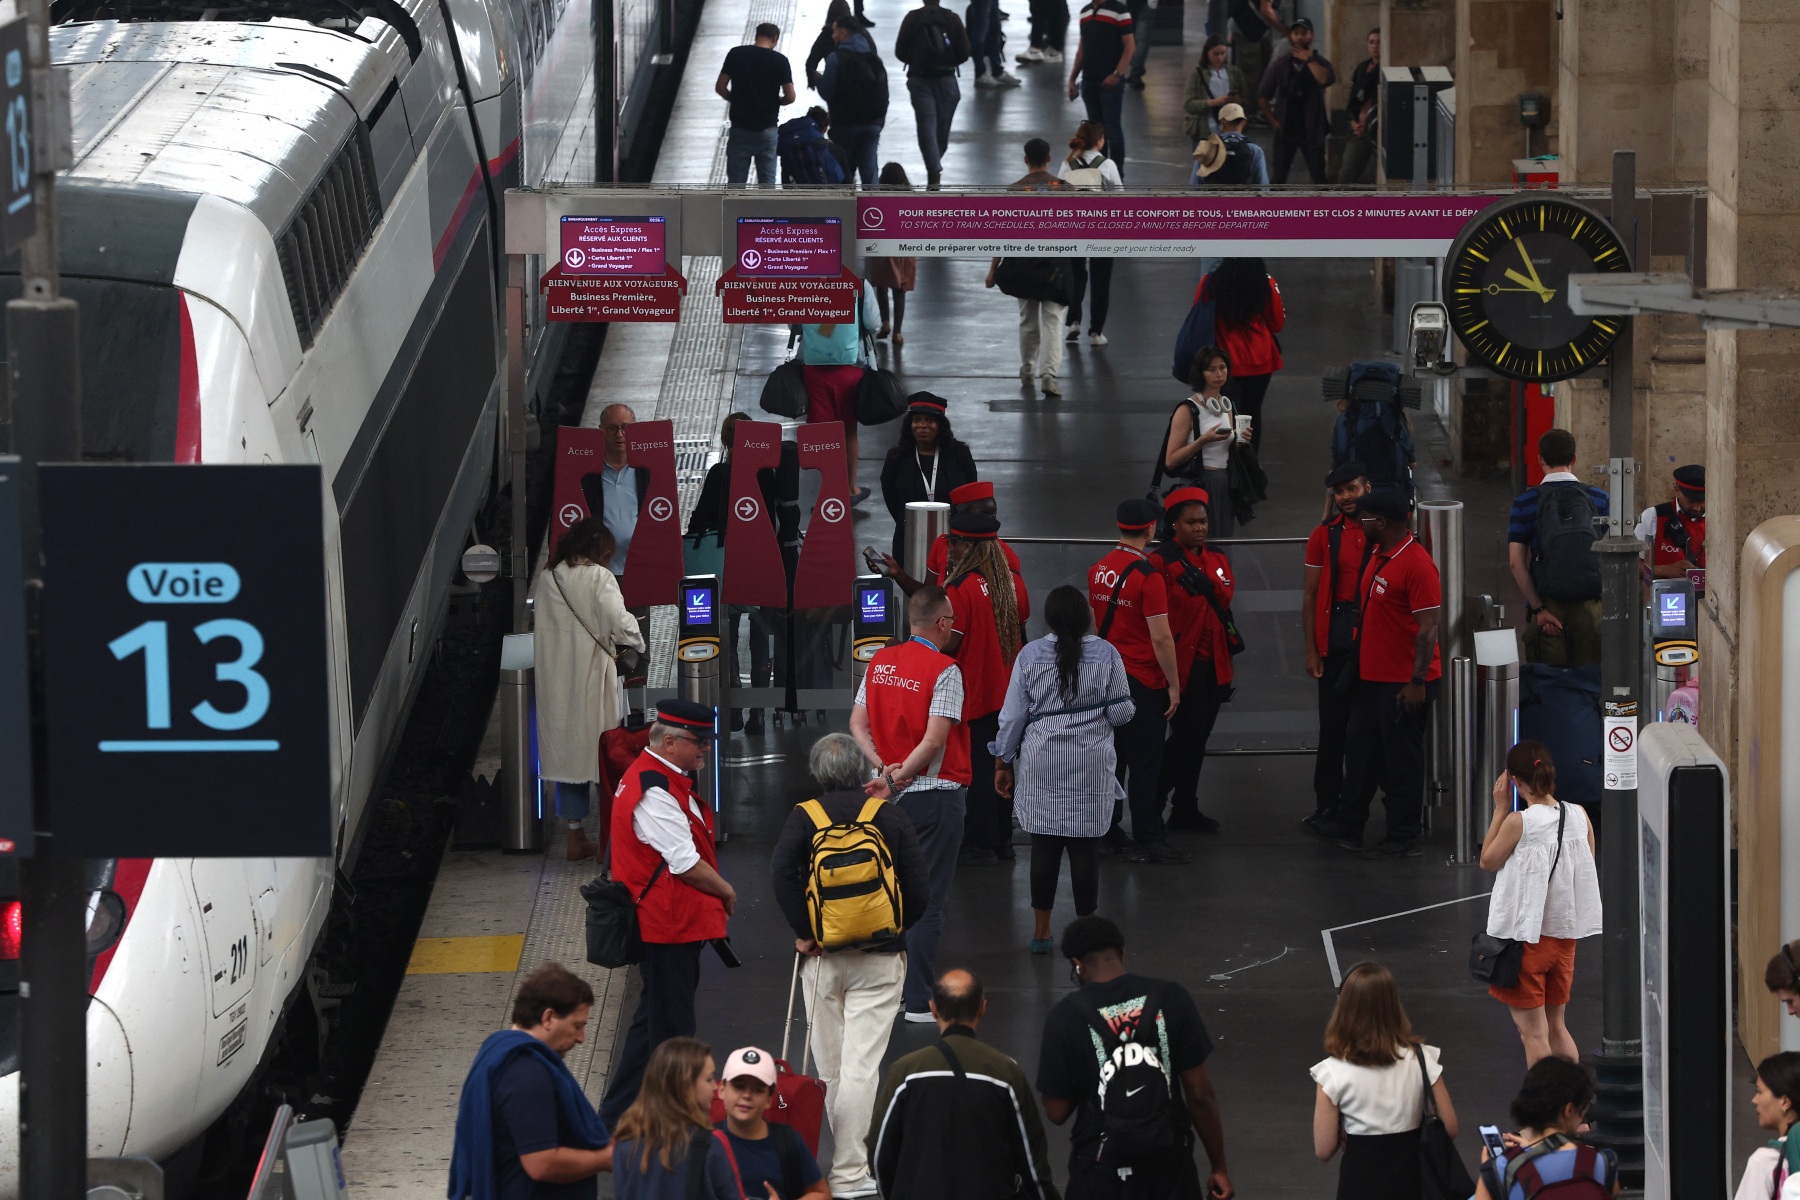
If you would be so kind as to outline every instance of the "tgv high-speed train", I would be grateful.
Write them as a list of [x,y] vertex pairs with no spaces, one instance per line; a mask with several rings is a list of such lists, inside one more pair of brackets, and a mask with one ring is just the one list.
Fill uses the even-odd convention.
[[[504,187],[594,177],[577,153],[592,125],[596,34],[590,0],[56,0],[52,58],[70,73],[74,162],[57,183],[63,292],[80,303],[83,441],[90,461],[322,464],[327,541],[335,818],[340,862],[355,845],[368,799],[402,724],[470,524],[490,480],[503,385],[497,206]],[[89,947],[95,963],[88,1019],[91,1155],[172,1155],[199,1135],[246,1089],[288,1004],[308,1005],[310,963],[332,902],[335,862],[324,859],[172,860],[102,862],[93,868]],[[17,902],[0,895],[0,1197],[17,1194]],[[624,96],[640,106],[660,3],[627,0],[621,25]],[[558,344],[535,322],[527,365],[534,381],[548,375]],[[20,294],[17,257],[0,264],[0,299]]]

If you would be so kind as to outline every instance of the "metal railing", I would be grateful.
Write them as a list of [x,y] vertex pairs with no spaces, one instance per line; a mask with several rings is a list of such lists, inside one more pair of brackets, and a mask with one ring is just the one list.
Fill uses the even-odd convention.
[[[1118,544],[1118,537],[1106,538],[1018,537],[1007,535],[1004,540],[1010,545],[1036,544],[1082,546],[1109,546]],[[1206,546],[1304,545],[1308,537],[1297,537],[1237,538],[1207,539]]]

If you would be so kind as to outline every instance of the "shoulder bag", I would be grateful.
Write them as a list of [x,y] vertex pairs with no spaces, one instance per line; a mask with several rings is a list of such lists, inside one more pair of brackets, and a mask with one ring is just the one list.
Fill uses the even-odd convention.
[[[1472,976],[1478,981],[1502,988],[1518,987],[1523,951],[1525,943],[1516,939],[1493,937],[1484,930],[1473,936],[1469,964]],[[1567,810],[1565,802],[1558,801],[1558,812],[1557,848],[1546,886],[1560,861]]]
[[1200,408],[1190,397],[1181,401],[1171,413],[1157,451],[1156,461],[1146,498],[1160,506],[1162,501],[1156,490],[1164,478],[1179,479],[1197,478],[1200,470],[1201,455],[1198,453],[1177,469],[1169,470],[1167,466],[1168,440],[1172,429],[1173,417],[1184,405],[1193,409],[1194,436],[1198,436],[1200,421]]
[[610,878],[610,846],[607,864],[600,875],[579,889],[588,906],[586,922],[587,961],[611,969],[637,964],[644,958],[637,908],[667,866],[666,861],[659,861],[648,882],[634,900],[626,885]]
[[[855,422],[860,425],[880,425],[896,419],[904,413],[907,407],[905,394],[894,372],[875,365],[865,365],[863,375],[857,385],[855,395]],[[867,364],[873,364],[876,357],[867,330],[861,330],[861,339]],[[858,322],[861,320],[859,299]],[[854,430],[846,430],[846,434],[852,434]]]
[[1424,1085],[1424,1104],[1419,1143],[1421,1175],[1420,1200],[1464,1200],[1475,1192],[1475,1185],[1439,1115],[1432,1086],[1423,1055],[1423,1045],[1413,1047],[1413,1054],[1418,1063]]
[[766,412],[790,419],[804,419],[808,408],[808,399],[804,378],[804,364],[798,356],[777,367],[767,378],[760,394],[759,404]]

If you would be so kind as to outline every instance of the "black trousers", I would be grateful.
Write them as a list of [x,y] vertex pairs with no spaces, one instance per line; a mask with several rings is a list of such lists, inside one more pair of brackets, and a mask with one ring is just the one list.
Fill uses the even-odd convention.
[[[1167,726],[1164,714],[1168,706],[1167,688],[1153,688],[1128,675],[1128,686],[1136,712],[1130,721],[1114,730],[1115,750],[1119,776],[1125,784],[1132,820],[1134,841],[1141,846],[1165,839],[1167,835],[1161,814],[1159,783]],[[1119,833],[1121,826],[1121,806],[1116,805],[1112,832]]]
[[1077,918],[1096,911],[1098,894],[1098,838],[1072,837],[1033,833],[1030,862],[1030,891],[1032,908],[1046,912],[1053,909],[1063,852],[1067,850]]
[[970,747],[971,779],[964,817],[963,846],[998,849],[1009,844],[1012,828],[1012,801],[999,796],[994,787],[994,759],[987,747],[998,735],[998,711],[968,720]]
[[1164,750],[1158,796],[1169,795],[1174,813],[1192,813],[1198,811],[1197,786],[1205,755],[1206,745],[1227,690],[1217,683],[1213,662],[1194,663],[1175,715],[1170,722],[1168,743]]
[[1091,288],[1089,329],[1094,332],[1103,332],[1110,305],[1110,291],[1114,260],[1110,258],[1073,258],[1073,303],[1069,306],[1065,320],[1066,328],[1073,330],[1079,328],[1082,318],[1083,294]]
[[1323,146],[1314,147],[1278,138],[1274,143],[1271,162],[1269,166],[1271,184],[1286,184],[1294,156],[1298,154],[1303,157],[1312,183],[1316,185],[1324,185],[1328,183],[1325,167],[1325,150]]
[[1319,741],[1314,774],[1316,807],[1336,811],[1343,792],[1347,728],[1354,702],[1354,691],[1340,692],[1333,683],[1355,650],[1351,649],[1331,650],[1325,657],[1322,677],[1318,682]]
[[1225,386],[1225,394],[1230,397],[1237,413],[1252,418],[1251,443],[1261,455],[1264,446],[1263,412],[1264,400],[1273,374],[1235,376]]
[[1426,683],[1426,700],[1415,712],[1407,712],[1398,699],[1404,684],[1363,681],[1356,686],[1347,732],[1347,772],[1337,819],[1338,829],[1349,835],[1360,834],[1366,822],[1377,786],[1384,792],[1388,840],[1411,841],[1420,837],[1424,784],[1424,745],[1431,707],[1441,689],[1439,680]]
[[695,1001],[699,976],[700,953],[706,941],[666,944],[644,943],[644,958],[639,966],[644,988],[626,1036],[615,1074],[608,1086],[600,1111],[609,1129],[614,1127],[638,1094],[650,1053],[663,1042],[677,1036],[693,1036],[697,1029]]
[[1064,50],[1067,28],[1071,19],[1067,0],[1029,0],[1030,28],[1030,44],[1041,49],[1054,49],[1060,52]]

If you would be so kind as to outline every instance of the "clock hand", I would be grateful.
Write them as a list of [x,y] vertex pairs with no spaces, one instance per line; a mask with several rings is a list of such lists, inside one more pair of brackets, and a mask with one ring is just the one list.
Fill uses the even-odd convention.
[[1489,294],[1496,294],[1514,292],[1523,292],[1543,296],[1538,288],[1528,286],[1512,288],[1501,287],[1496,284],[1490,284],[1484,290]]
[[1544,287],[1532,261],[1522,242],[1522,238],[1515,238],[1514,243],[1518,249],[1534,284],[1540,289],[1540,299],[1547,304],[1555,295],[1554,291]]
[[1522,290],[1531,291],[1538,295],[1541,301],[1547,303],[1556,296],[1554,290],[1546,288],[1541,282],[1530,279],[1514,270],[1509,269],[1504,272],[1506,277],[1525,286]]

